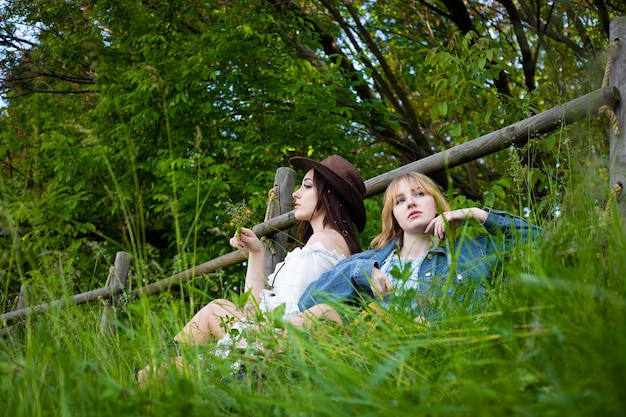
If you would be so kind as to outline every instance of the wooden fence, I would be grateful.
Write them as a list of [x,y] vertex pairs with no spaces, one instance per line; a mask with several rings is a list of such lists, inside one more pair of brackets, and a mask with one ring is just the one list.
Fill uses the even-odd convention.
[[[614,192],[613,199],[622,218],[626,219],[625,193],[621,192],[626,179],[626,105],[620,101],[620,96],[626,96],[626,17],[622,17],[611,22],[609,55],[602,87],[597,90],[569,102],[496,131],[419,160],[365,181],[367,198],[382,193],[394,177],[409,172],[420,172],[428,175],[464,164],[556,130],[565,125],[602,114],[607,116],[611,124],[610,143],[610,181]],[[255,233],[266,240],[269,248],[265,266],[266,275],[273,271],[273,266],[285,257],[286,231],[295,225],[296,221],[293,212],[286,207],[291,207],[291,195],[295,182],[295,173],[287,168],[279,168],[272,191],[277,197],[270,201],[265,221],[253,227]],[[130,266],[131,256],[124,252],[118,252],[105,287],[65,299],[26,308],[24,298],[18,299],[16,310],[3,314],[0,318],[4,326],[13,321],[44,312],[54,308],[60,308],[70,303],[79,304],[100,300],[105,304],[101,329],[106,332],[109,327],[108,317],[126,287],[125,283]],[[150,295],[167,290],[191,279],[244,261],[246,257],[239,251],[234,251],[159,281],[126,293],[131,297]],[[13,326],[2,328],[2,335],[7,334]],[[21,293],[28,294],[28,288],[22,288]]]

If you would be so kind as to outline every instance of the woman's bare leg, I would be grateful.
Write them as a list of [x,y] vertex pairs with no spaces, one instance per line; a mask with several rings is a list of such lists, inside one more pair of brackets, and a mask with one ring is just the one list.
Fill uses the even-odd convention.
[[177,342],[185,344],[200,344],[207,343],[214,338],[218,339],[223,337],[228,329],[238,320],[245,316],[231,301],[223,299],[218,299],[212,301],[195,314],[193,317],[174,338]]
[[[173,339],[180,343],[193,345],[207,343],[212,339],[217,339],[222,338],[235,322],[244,317],[243,312],[239,311],[231,301],[223,299],[218,299],[212,301],[195,314],[194,316]],[[145,387],[149,379],[156,377],[164,377],[163,369],[153,369],[148,365],[136,373],[137,380],[140,386]],[[182,371],[183,364],[182,357],[176,357],[171,359],[171,363],[175,364],[179,371]],[[160,367],[167,366],[164,362]]]

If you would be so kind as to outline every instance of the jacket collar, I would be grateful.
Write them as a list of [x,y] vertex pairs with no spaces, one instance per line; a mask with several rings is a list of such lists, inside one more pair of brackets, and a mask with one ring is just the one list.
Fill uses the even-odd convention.
[[[390,242],[383,247],[382,249],[385,253],[389,253],[398,246],[398,238],[395,238]],[[438,245],[434,245],[436,246],[433,246],[428,250],[427,255],[434,252],[434,253],[438,253],[444,255],[448,254],[447,253],[446,249],[443,247]]]

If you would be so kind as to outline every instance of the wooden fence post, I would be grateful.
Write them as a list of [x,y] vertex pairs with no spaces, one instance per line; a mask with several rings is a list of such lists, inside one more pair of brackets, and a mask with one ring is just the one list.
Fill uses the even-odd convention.
[[16,307],[15,309],[17,310],[25,308],[29,303],[30,293],[30,286],[28,285],[24,284],[22,285],[21,285],[19,294]]
[[[13,309],[14,311],[19,310],[26,308],[29,302],[30,294],[30,286],[25,284],[21,285],[19,294],[16,298]],[[10,334],[13,335],[15,332],[15,330],[19,323],[16,323],[3,329],[0,334],[0,337],[5,337]]]
[[[109,287],[113,289],[124,288],[126,284],[132,258],[130,254],[121,251],[116,254],[114,265],[110,268],[105,287]],[[100,336],[107,334],[112,334],[114,331],[114,324],[112,320],[115,318],[116,309],[119,303],[121,295],[117,294],[109,298],[99,298],[104,305],[103,313],[100,325]]]
[[[293,202],[292,194],[294,190],[296,173],[293,169],[285,167],[279,167],[276,172],[273,189],[270,192],[270,196],[265,221],[288,212],[292,210]],[[266,277],[271,274],[278,263],[284,260],[287,251],[286,247],[289,235],[289,230],[283,231],[278,230],[265,240],[267,247],[265,254],[264,267],[264,272]]]
[[626,17],[619,17],[611,22],[610,27],[610,39],[613,50],[610,58],[610,86],[617,88],[622,99],[614,108],[616,123],[612,123],[610,135],[610,181],[617,198],[615,202],[621,218],[626,219],[626,184],[626,104],[623,99],[626,99]]

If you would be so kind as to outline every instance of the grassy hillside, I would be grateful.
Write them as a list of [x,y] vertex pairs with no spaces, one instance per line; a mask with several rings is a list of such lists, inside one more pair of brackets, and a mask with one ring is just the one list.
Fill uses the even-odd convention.
[[[345,328],[324,325],[307,333],[291,329],[281,344],[273,332],[259,335],[267,351],[254,357],[237,353],[224,362],[211,356],[208,348],[182,348],[185,361],[184,375],[166,368],[166,377],[141,390],[135,380],[135,372],[148,363],[159,364],[173,354],[167,343],[194,309],[176,296],[163,294],[134,301],[123,306],[115,334],[99,336],[102,305],[97,303],[57,310],[24,321],[13,336],[0,340],[0,394],[3,399],[2,416],[205,416],[209,415],[336,416],[460,415],[475,416],[517,415],[522,416],[593,416],[626,414],[626,318],[624,313],[625,237],[615,212],[605,217],[595,197],[597,183],[582,180],[563,201],[557,220],[544,224],[547,243],[534,250],[522,249],[515,251],[484,306],[471,312],[463,303],[447,303],[438,320],[422,325],[399,313],[381,315],[371,312],[353,316]],[[231,377],[231,364],[239,358],[247,367],[241,378]],[[209,300],[194,300],[198,305]]]

